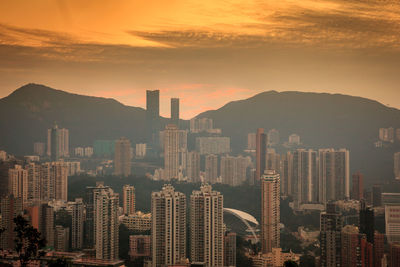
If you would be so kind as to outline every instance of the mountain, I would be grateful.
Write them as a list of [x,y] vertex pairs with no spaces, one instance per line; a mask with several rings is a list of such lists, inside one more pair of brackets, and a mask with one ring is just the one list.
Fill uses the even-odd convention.
[[29,154],[33,153],[33,143],[38,141],[45,142],[47,137],[47,129],[52,127],[55,121],[60,127],[70,129],[70,147],[85,145],[92,145],[95,139],[116,139],[125,136],[135,142],[143,142],[145,138],[145,110],[141,108],[126,106],[113,99],[79,95],[57,90],[38,84],[28,84],[18,89],[5,98],[0,99],[0,144],[0,149],[4,149],[8,152],[19,155]]
[[314,148],[348,148],[350,152],[351,167],[352,171],[360,170],[367,174],[367,179],[374,181],[388,180],[393,178],[393,157],[394,147],[387,149],[377,149],[372,145],[377,140],[379,128],[392,126],[400,129],[400,110],[382,105],[379,102],[359,97],[338,94],[268,91],[256,95],[248,99],[231,102],[216,110],[207,111],[196,116],[213,118],[215,127],[221,128],[224,134],[231,137],[234,150],[239,151],[246,147],[248,133],[255,132],[257,128],[263,128],[267,131],[274,128],[280,131],[281,141],[287,141],[290,134],[295,133],[300,135],[305,147]]

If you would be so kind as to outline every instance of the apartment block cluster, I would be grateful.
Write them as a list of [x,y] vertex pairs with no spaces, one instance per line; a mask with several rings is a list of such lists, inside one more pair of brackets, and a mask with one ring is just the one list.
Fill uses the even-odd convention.
[[374,143],[375,147],[384,147],[391,146],[394,144],[400,144],[400,128],[389,127],[387,128],[379,128],[378,139],[379,140]]

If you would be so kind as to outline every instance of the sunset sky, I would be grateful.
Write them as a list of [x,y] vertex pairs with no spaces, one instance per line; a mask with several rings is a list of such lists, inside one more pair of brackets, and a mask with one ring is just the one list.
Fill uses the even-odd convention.
[[74,93],[115,98],[124,104],[145,107],[145,89],[161,89],[161,114],[169,117],[169,97],[181,97],[182,118],[190,118],[204,110],[218,108],[228,101],[242,99],[267,90],[341,93],[371,98],[400,109],[400,1],[384,0],[290,0],[263,1],[249,0],[148,0],[144,1],[112,0],[2,0],[0,4],[0,97],[4,97],[22,85],[33,82]]

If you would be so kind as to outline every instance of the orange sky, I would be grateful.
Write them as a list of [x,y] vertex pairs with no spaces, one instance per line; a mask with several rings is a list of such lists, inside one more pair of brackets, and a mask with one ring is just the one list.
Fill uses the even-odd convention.
[[400,11],[400,1],[334,0],[282,0],[278,1],[234,0],[225,1],[163,0],[131,1],[123,0],[3,0],[0,4],[0,97],[5,96],[25,83],[34,82],[77,93],[115,98],[125,104],[144,107],[144,89],[161,89],[162,115],[168,115],[169,97],[182,97],[182,117],[189,118],[204,110],[218,107],[231,100],[241,99],[265,90],[292,90],[343,93],[371,98],[393,106],[400,107],[399,77]]

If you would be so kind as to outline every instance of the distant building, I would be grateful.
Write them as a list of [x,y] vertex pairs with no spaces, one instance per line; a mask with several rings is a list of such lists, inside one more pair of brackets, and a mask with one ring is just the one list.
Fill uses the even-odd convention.
[[351,198],[357,200],[361,200],[363,197],[364,188],[363,185],[363,176],[360,172],[356,172],[358,173],[353,174],[352,179],[352,191]]
[[0,224],[1,228],[6,229],[0,236],[0,248],[4,250],[14,250],[15,246],[15,233],[13,230],[15,226],[13,219],[17,216],[23,214],[23,203],[21,197],[17,198],[11,195],[8,195],[1,198],[0,206],[1,208],[1,217]]
[[52,129],[48,129],[47,140],[47,155],[50,156],[52,161],[56,161],[60,158],[69,156],[69,130],[64,128],[58,128],[57,124],[55,124]]
[[100,158],[109,158],[109,159],[113,158],[115,150],[115,140],[95,140],[93,144],[93,148],[94,156]]
[[400,206],[400,193],[382,193],[382,203],[383,205],[394,204],[399,204]]
[[256,175],[255,179],[257,182],[260,181],[265,169],[266,159],[266,142],[267,142],[265,133],[263,128],[259,128],[257,129],[256,138],[256,171],[255,175]]
[[115,142],[115,147],[114,168],[114,175],[128,177],[131,173],[131,161],[132,157],[131,152],[131,145],[130,141],[126,138],[122,137]]
[[372,188],[373,203],[373,207],[378,207],[382,206],[382,189],[381,185],[377,184],[374,184]]
[[353,225],[347,225],[342,229],[341,240],[341,266],[351,267],[364,266],[373,266],[373,249],[372,244],[367,241],[365,234],[359,233],[358,229],[359,228]]
[[248,133],[247,138],[247,149],[250,150],[255,150],[256,148],[256,133]]
[[395,154],[394,152],[394,171],[395,179],[396,179],[400,180],[400,152],[396,152]]
[[389,243],[394,242],[400,242],[400,205],[388,204],[389,205],[385,205],[385,222],[386,236]]
[[212,191],[212,187],[208,184],[201,186],[200,191],[193,191],[190,200],[190,220],[191,260],[195,262],[204,262],[208,266],[224,266],[224,256],[223,251],[224,241],[223,218],[223,197],[218,191]]
[[213,184],[217,182],[218,176],[218,156],[213,154],[209,154],[205,156],[205,181],[208,183]]
[[228,137],[197,137],[196,140],[196,149],[201,155],[208,154],[220,154],[229,153],[231,149],[230,146],[230,138]]
[[190,132],[195,133],[205,132],[209,131],[213,129],[213,120],[209,118],[192,118],[190,121]]
[[69,229],[68,227],[64,228],[64,227],[60,225],[56,225],[55,230],[55,251],[65,252],[69,251]]
[[274,171],[267,170],[264,173],[261,180],[261,248],[261,252],[264,254],[272,252],[273,248],[280,248],[280,182],[280,177],[278,173]]
[[286,196],[288,195],[292,195],[293,189],[294,189],[292,185],[293,183],[292,178],[293,180],[293,155],[291,152],[287,152],[287,153],[282,155],[281,158],[280,167],[281,187],[281,194]]
[[180,116],[179,115],[179,98],[171,98],[171,124],[175,124],[179,129],[179,120]]
[[300,254],[296,254],[290,251],[291,252],[283,252],[281,248],[272,248],[272,251],[268,253],[259,254],[251,257],[253,264],[254,267],[279,267],[284,266],[285,261],[291,261],[297,263],[295,264],[300,264]]
[[236,266],[236,233],[232,232],[228,232],[230,233],[225,233],[224,238],[224,265],[222,266]]
[[380,140],[385,142],[389,142],[393,143],[394,142],[395,132],[393,127],[388,127],[390,128],[380,128],[379,131],[379,138]]
[[39,156],[43,156],[45,153],[45,143],[41,142],[35,142],[34,145],[34,154]]
[[341,233],[343,225],[343,218],[340,213],[337,212],[335,204],[329,202],[326,207],[326,211],[321,213],[320,218],[320,245],[321,249],[320,266],[333,267],[340,266],[341,262]]
[[267,138],[268,144],[269,146],[273,146],[278,145],[280,141],[279,132],[279,131],[275,129],[272,129],[268,131]]
[[71,238],[71,248],[74,250],[81,250],[83,247],[84,241],[83,243],[84,234],[85,209],[82,198],[78,198],[74,200],[76,201],[72,204],[72,217]]
[[371,206],[367,206],[364,200],[361,200],[359,215],[359,232],[365,234],[368,242],[373,243],[374,243],[374,211]]
[[27,202],[28,198],[28,171],[24,169],[23,169],[21,165],[15,165],[13,169],[9,169],[8,184],[9,188],[8,191],[9,195],[12,195],[17,198],[21,198],[24,206]]
[[233,186],[237,186],[241,184],[246,181],[247,169],[251,163],[251,158],[249,157],[238,156],[236,157],[227,155],[221,157],[220,171],[222,182],[223,184],[227,184]]
[[151,256],[151,235],[130,235],[129,238],[129,255],[132,261],[133,260],[142,257],[146,258],[150,258]]
[[184,194],[179,192],[175,192],[174,188],[170,185],[165,185],[160,192],[152,192],[152,203],[151,208],[152,212],[152,266],[157,267],[173,265],[179,263],[181,260],[186,259],[186,198]]
[[300,140],[300,136],[296,134],[291,134],[288,139],[289,146],[290,145],[299,145],[301,144]]
[[138,158],[145,158],[147,153],[147,144],[145,143],[138,143],[140,144],[136,144],[135,151],[136,151],[135,156]]
[[152,219],[151,213],[143,213],[139,211],[135,213],[130,215],[126,215],[122,217],[121,223],[125,225],[130,231],[141,232],[150,231],[151,229],[151,222],[152,224],[151,217]]
[[400,267],[400,244],[398,243],[389,243],[389,262],[388,266],[391,267]]
[[196,151],[191,151],[187,153],[186,169],[188,181],[198,183],[196,182],[200,182],[200,154]]
[[7,159],[7,155],[6,151],[0,150],[0,161],[6,161]]
[[180,161],[180,154],[179,141],[180,139],[179,130],[176,125],[170,124],[166,126],[164,133],[164,175],[163,179],[166,180],[176,179],[179,177]]
[[135,213],[135,187],[131,185],[124,185],[123,188],[123,208],[124,214],[129,215],[130,215]]
[[146,111],[147,133],[147,137],[151,139],[147,140],[151,143],[153,148],[156,148],[158,145],[158,136],[160,129],[160,112],[159,114],[160,106],[159,100],[160,96],[160,91],[158,90],[146,90]]

